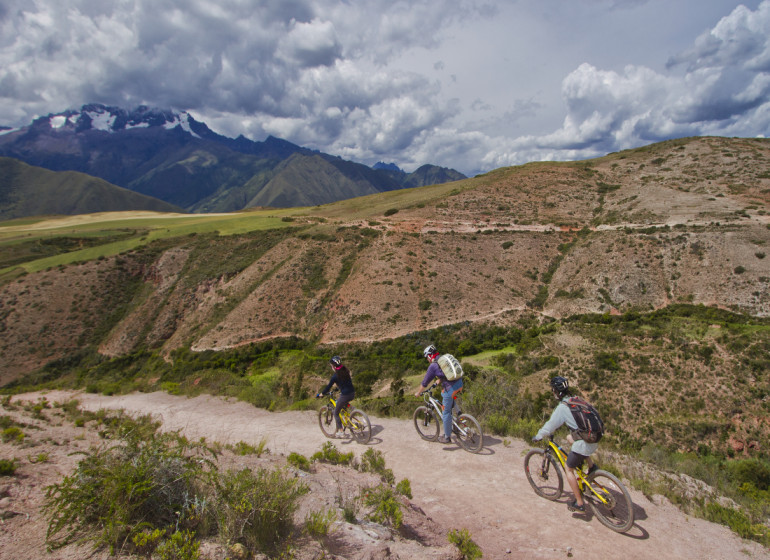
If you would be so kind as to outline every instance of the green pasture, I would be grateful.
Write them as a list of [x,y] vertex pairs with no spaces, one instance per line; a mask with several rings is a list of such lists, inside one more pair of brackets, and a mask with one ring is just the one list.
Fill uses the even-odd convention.
[[[240,234],[254,231],[290,227],[293,222],[281,220],[292,212],[288,210],[272,210],[217,215],[181,215],[131,218],[131,213],[108,214],[103,221],[97,218],[73,225],[69,217],[48,220],[42,221],[30,221],[20,225],[18,220],[13,222],[11,226],[0,226],[0,251],[9,250],[14,246],[33,241],[48,240],[56,238],[113,238],[119,235],[127,236],[119,240],[29,261],[0,269],[0,277],[11,274],[14,269],[20,268],[29,273],[76,262],[82,262],[116,255],[160,239],[216,232],[222,236]],[[57,222],[62,222],[61,226],[57,227]]]

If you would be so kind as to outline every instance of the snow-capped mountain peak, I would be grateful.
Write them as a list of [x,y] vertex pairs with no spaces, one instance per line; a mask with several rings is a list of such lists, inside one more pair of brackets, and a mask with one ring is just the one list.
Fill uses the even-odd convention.
[[159,126],[169,129],[180,128],[196,138],[201,138],[190,125],[196,121],[186,112],[152,109],[145,106],[140,106],[130,111],[121,108],[105,106],[100,104],[90,104],[82,106],[79,111],[71,110],[56,114],[45,116],[51,129],[98,130],[108,132]]

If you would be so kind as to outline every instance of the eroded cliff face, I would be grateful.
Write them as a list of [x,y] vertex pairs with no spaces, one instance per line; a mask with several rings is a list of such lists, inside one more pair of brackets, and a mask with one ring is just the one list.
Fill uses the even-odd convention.
[[462,321],[510,324],[523,312],[563,317],[578,313],[657,309],[675,301],[719,305],[757,316],[770,315],[770,234],[767,211],[770,194],[770,142],[721,139],[701,139],[658,144],[656,149],[629,151],[588,162],[565,164],[536,164],[498,170],[459,184],[443,196],[365,219],[337,215],[325,207],[316,208],[319,220],[298,221],[292,230],[224,236],[192,236],[166,241],[164,246],[26,275],[0,287],[0,368],[2,383],[91,345],[107,356],[122,356],[139,348],[215,350],[280,336],[295,335],[324,342],[377,340]]

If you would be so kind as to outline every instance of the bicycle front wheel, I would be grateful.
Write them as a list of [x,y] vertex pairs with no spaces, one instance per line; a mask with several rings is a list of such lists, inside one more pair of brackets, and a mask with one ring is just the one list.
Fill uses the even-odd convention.
[[563,489],[563,477],[560,467],[551,454],[542,449],[531,449],[524,458],[524,466],[527,479],[536,493],[540,496],[553,501],[557,500],[561,496]]
[[611,473],[597,469],[589,479],[590,488],[585,488],[583,493],[586,500],[594,513],[601,523],[614,531],[621,533],[630,529],[634,523],[633,503],[627,490],[618,478]]
[[456,436],[461,446],[467,451],[473,453],[477,453],[483,448],[483,435],[481,427],[478,421],[472,416],[468,414],[461,414],[455,421],[457,427]]
[[414,424],[417,431],[421,438],[428,441],[434,441],[438,438],[440,427],[440,422],[438,416],[435,411],[425,406],[420,406],[415,411],[413,417]]
[[352,435],[357,442],[361,444],[365,444],[371,439],[371,425],[368,417],[362,410],[355,409],[350,412],[350,424]]
[[319,425],[321,430],[327,438],[332,438],[336,431],[336,424],[333,410],[328,406],[324,406],[319,409],[318,417]]

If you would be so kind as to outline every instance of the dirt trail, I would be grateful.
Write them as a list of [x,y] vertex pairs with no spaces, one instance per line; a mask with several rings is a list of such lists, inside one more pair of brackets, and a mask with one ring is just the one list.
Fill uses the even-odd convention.
[[[484,450],[478,455],[469,454],[457,446],[425,442],[418,438],[411,421],[372,417],[373,440],[365,447],[346,440],[335,440],[339,448],[359,455],[369,446],[382,451],[397,480],[409,478],[415,502],[432,518],[447,528],[467,528],[484,552],[484,558],[535,559],[602,559],[617,558],[654,560],[693,558],[714,560],[723,559],[770,558],[770,551],[753,542],[744,541],[722,526],[687,516],[657,495],[652,502],[636,491],[631,492],[636,508],[636,524],[628,534],[617,534],[604,527],[597,519],[571,513],[566,509],[567,495],[555,503],[537,497],[529,486],[522,468],[522,458],[529,446],[516,439],[506,446],[499,438],[486,437]],[[112,397],[81,393],[45,392],[50,402],[77,398],[85,410],[122,409],[130,413],[151,413],[161,419],[165,430],[181,430],[188,437],[219,441],[224,444],[242,441],[255,444],[265,438],[272,453],[298,452],[308,456],[319,450],[325,439],[318,428],[316,413],[307,411],[271,413],[244,403],[208,396],[192,398],[178,397],[159,392]]]

